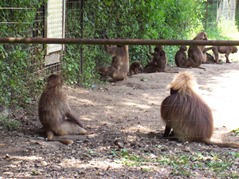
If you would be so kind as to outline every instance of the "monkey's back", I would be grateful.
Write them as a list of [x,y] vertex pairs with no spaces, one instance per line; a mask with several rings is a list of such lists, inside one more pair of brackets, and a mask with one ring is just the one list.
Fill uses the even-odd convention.
[[38,106],[38,111],[40,122],[42,123],[43,127],[49,130],[53,130],[53,128],[57,127],[57,124],[63,121],[65,117],[66,112],[68,112],[69,108],[66,95],[60,89],[56,87],[49,89],[45,89],[43,93],[41,95]]
[[168,126],[172,128],[177,138],[182,141],[200,141],[205,138],[209,139],[212,135],[213,129],[213,118],[212,113],[209,107],[197,94],[193,92],[189,94],[182,95],[176,92],[164,99],[161,105],[161,116],[163,120]]
[[175,55],[175,62],[177,67],[182,67],[179,65],[183,62],[182,61],[187,59],[186,52],[180,49],[180,50],[177,51]]

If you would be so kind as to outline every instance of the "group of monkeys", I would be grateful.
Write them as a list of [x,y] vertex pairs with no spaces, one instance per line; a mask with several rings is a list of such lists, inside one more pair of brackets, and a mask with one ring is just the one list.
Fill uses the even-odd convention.
[[[101,75],[102,79],[113,81],[118,81],[126,79],[128,75],[131,75],[139,73],[145,73],[164,72],[166,71],[167,61],[167,57],[162,45],[158,45],[154,48],[154,52],[150,52],[150,55],[147,55],[149,60],[146,66],[142,67],[139,61],[136,61],[129,65],[129,60],[128,45],[123,45],[113,46],[105,45],[106,53],[112,56],[112,61],[110,66],[103,67],[97,68],[98,73]],[[225,54],[226,59],[226,63],[230,63],[229,58],[229,53],[236,53],[238,49],[236,46],[214,46],[206,48],[205,46],[191,45],[188,50],[186,46],[181,46],[179,50],[175,53],[175,63],[178,67],[185,68],[200,68],[205,70],[205,68],[199,66],[203,63],[220,63],[219,57],[219,53]],[[193,40],[208,40],[206,32],[199,32]],[[212,49],[213,55],[214,53],[215,58],[210,54],[206,52]]]
[[[169,85],[170,93],[162,102],[160,111],[162,120],[164,121],[166,125],[163,137],[173,139],[184,142],[186,141],[193,142],[199,142],[211,145],[216,145],[220,147],[226,147],[239,148],[239,143],[220,143],[211,141],[210,139],[213,133],[213,116],[210,108],[195,91],[197,83],[192,73],[187,71],[184,71],[177,74]],[[54,140],[59,141],[65,144],[73,144],[72,140],[66,138],[62,138],[62,136],[77,134],[80,135],[87,135],[88,131],[83,126],[79,118],[74,115],[69,106],[66,94],[62,90],[63,82],[61,75],[53,74],[48,77],[46,86],[40,97],[38,108],[39,118],[47,135],[47,140],[51,141]],[[116,51],[114,47],[106,46],[106,51],[113,56],[111,67],[101,67],[100,70],[101,74],[107,73],[112,79],[119,80],[123,80],[128,75],[128,71],[123,70],[130,64],[121,63],[121,59],[128,58],[128,45],[118,47]],[[155,66],[152,68],[159,70],[159,65],[152,62],[143,70],[151,68],[148,66]],[[162,52],[162,49],[156,49],[154,53],[160,53],[160,57],[165,56],[165,52]],[[206,34],[203,32],[196,36],[205,38]],[[199,50],[202,47],[194,46],[191,48]],[[192,55],[188,61],[190,61],[196,58]]]

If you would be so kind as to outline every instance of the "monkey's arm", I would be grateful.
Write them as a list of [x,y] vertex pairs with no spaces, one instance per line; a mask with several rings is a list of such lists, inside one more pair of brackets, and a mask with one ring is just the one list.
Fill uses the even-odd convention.
[[204,48],[203,53],[207,53],[206,52],[213,49],[213,47],[207,47],[209,48]]
[[214,54],[216,63],[220,62],[219,61],[219,56],[218,47],[217,46],[213,46],[212,49],[212,50]]
[[151,62],[152,60],[150,55],[148,54],[145,55],[148,57],[148,62]]
[[71,113],[73,112],[67,112],[66,115],[67,118],[73,121],[81,127],[83,128],[82,122],[81,124],[79,117],[78,119],[74,114]]
[[152,49],[150,45],[148,46],[149,48],[149,53],[150,55],[154,55],[154,52],[152,52]]

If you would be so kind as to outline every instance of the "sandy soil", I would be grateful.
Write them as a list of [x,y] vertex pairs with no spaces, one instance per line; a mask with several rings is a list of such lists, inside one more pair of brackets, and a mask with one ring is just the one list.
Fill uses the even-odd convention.
[[[64,145],[58,142],[48,142],[44,140],[41,131],[41,126],[35,113],[22,119],[23,127],[17,131],[9,132],[1,129],[0,154],[0,176],[6,177],[53,178],[214,178],[220,178],[221,175],[212,171],[189,169],[191,172],[189,176],[176,173],[181,169],[175,169],[175,165],[167,165],[160,163],[144,162],[139,166],[125,164],[120,157],[117,152],[127,151],[129,153],[139,157],[150,156],[154,157],[176,155],[175,157],[183,155],[192,156],[197,152],[211,152],[218,154],[218,156],[226,156],[233,152],[238,152],[238,149],[219,148],[215,146],[207,146],[203,144],[193,143],[185,143],[185,144],[158,138],[162,135],[164,125],[160,118],[160,105],[162,101],[170,92],[166,89],[167,84],[171,81],[175,73],[155,73],[151,74],[140,74],[129,77],[126,81],[96,86],[91,90],[80,88],[75,88],[65,87],[73,111],[80,116],[84,125],[91,133],[89,136],[72,136],[75,143],[69,146]],[[198,81],[199,87],[199,91],[204,99],[209,105],[213,111],[215,127],[215,131],[212,140],[220,142],[225,141],[230,141],[239,142],[239,137],[229,132],[233,129],[239,128],[238,96],[239,66],[238,62],[229,64],[202,64],[207,70],[197,69],[187,69],[193,71]],[[229,172],[239,174],[239,160],[236,160],[225,173]],[[186,69],[174,67],[168,67],[168,71],[182,71]]]

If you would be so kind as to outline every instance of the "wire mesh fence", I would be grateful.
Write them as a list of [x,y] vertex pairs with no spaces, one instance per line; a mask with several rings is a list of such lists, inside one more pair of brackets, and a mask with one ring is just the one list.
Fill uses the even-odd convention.
[[[72,38],[100,39],[107,35],[111,38],[128,38],[132,39],[137,38],[144,38],[148,39],[156,34],[162,39],[165,39],[164,33],[168,33],[167,36],[173,39],[183,37],[184,30],[187,30],[187,23],[175,28],[184,29],[179,31],[177,36],[170,35],[170,30],[166,31],[155,31],[148,35],[147,25],[145,22],[150,21],[150,16],[145,20],[143,16],[139,18],[136,14],[136,9],[132,9],[122,6],[120,2],[107,1],[100,5],[98,1],[68,0],[63,1],[51,0],[46,1],[40,0],[34,0],[30,2],[26,0],[11,2],[4,0],[0,2],[0,37],[19,37]],[[104,47],[100,45],[69,45],[65,44],[61,45],[44,44],[0,44],[1,68],[2,72],[1,79],[2,90],[0,90],[1,94],[4,94],[1,99],[1,103],[5,103],[8,98],[8,104],[13,103],[16,95],[25,95],[18,89],[28,87],[30,91],[32,85],[36,83],[39,78],[43,78],[51,73],[63,73],[64,77],[71,83],[82,83],[82,78],[90,84],[96,75],[95,70],[97,67],[109,62],[111,58],[104,53]],[[232,12],[239,13],[235,9],[239,2],[234,0],[227,1],[229,4],[223,4],[221,0],[208,0],[205,6],[205,11],[203,23],[206,30],[217,26],[218,14],[220,9],[221,14],[226,14],[227,17],[231,16],[235,18],[237,24],[239,20],[237,16],[230,13]],[[130,48],[130,61],[146,59],[145,51],[149,51],[147,46],[139,47],[133,44]],[[125,22],[119,17],[123,14],[130,14]],[[179,11],[168,15],[177,17]],[[154,21],[151,28],[158,24]],[[124,4],[130,6],[130,0]],[[169,54],[169,58],[173,60],[173,55]],[[138,7],[137,11],[140,11],[142,7]],[[164,22],[159,19],[159,24]],[[164,19],[167,23],[169,19]],[[22,80],[18,81],[19,77]]]

